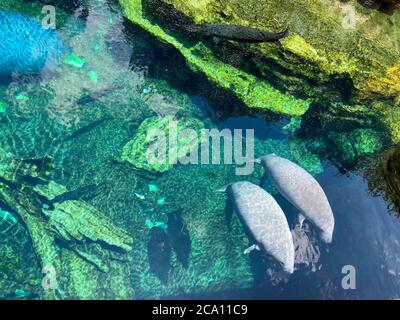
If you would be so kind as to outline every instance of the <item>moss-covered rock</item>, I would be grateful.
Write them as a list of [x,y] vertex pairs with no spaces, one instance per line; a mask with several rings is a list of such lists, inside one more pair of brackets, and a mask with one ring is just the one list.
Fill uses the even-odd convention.
[[[165,172],[172,168],[174,163],[180,158],[190,153],[191,151],[196,149],[201,140],[200,130],[204,127],[202,122],[194,118],[185,118],[177,120],[172,116],[159,117],[155,116],[146,119],[138,128],[134,139],[128,142],[124,147],[122,151],[121,160],[129,163],[140,169],[161,173]],[[155,152],[151,146],[157,144],[156,139],[164,140],[159,142],[165,146],[158,149],[161,153],[163,148],[165,157],[161,157],[152,161],[149,158],[149,152]],[[197,137],[193,137],[189,135],[180,138],[179,135],[187,129],[195,130]],[[176,135],[177,141],[176,145],[172,145],[172,141],[169,141],[170,135]],[[192,139],[197,139],[197,142]],[[163,135],[161,138],[159,134]]]
[[[303,114],[308,106],[307,100],[300,100],[276,90],[265,81],[242,69],[220,60],[216,57],[216,50],[212,50],[210,45],[203,42],[190,44],[181,36],[176,35],[170,26],[177,21],[167,21],[169,16],[173,19],[182,14],[182,23],[209,23],[234,24],[275,31],[289,27],[291,35],[281,41],[282,47],[266,43],[245,45],[235,42],[229,43],[240,52],[249,54],[258,61],[261,56],[260,71],[265,73],[268,69],[273,76],[288,81],[288,74],[295,79],[305,79],[334,87],[343,82],[345,94],[351,91],[351,98],[356,101],[371,101],[376,95],[398,97],[400,93],[395,73],[399,59],[398,42],[394,27],[400,20],[398,12],[390,20],[381,12],[371,11],[352,1],[350,5],[328,0],[310,1],[262,1],[252,0],[244,2],[240,0],[201,0],[197,1],[169,0],[148,1],[134,0],[120,0],[128,18],[162,40],[168,42],[180,51],[192,69],[205,73],[210,80],[236,94],[250,107],[266,108],[275,112],[294,115]],[[346,10],[354,10],[354,28],[345,28]],[[322,94],[310,87],[310,94],[319,95]],[[151,8],[143,11],[142,2]],[[287,90],[296,92],[297,88],[293,86]],[[170,12],[161,13],[157,6],[162,6],[162,10]],[[304,86],[300,86],[299,91],[304,94]],[[279,66],[283,70],[279,70],[273,66]]]
[[294,96],[285,94],[274,88],[267,82],[262,80],[251,74],[218,59],[212,50],[202,42],[197,43],[189,46],[179,40],[165,30],[159,25],[148,18],[144,14],[141,0],[121,0],[125,13],[129,19],[160,39],[168,43],[177,49],[185,58],[189,67],[194,71],[203,73],[216,85],[233,93],[250,108],[266,109],[277,113],[297,116],[302,114],[307,110],[310,101],[296,98]]
[[[96,208],[81,200],[56,198],[65,194],[69,195],[67,188],[53,181],[49,181],[44,178],[43,169],[48,166],[49,159],[28,159],[20,160],[0,149],[2,181],[0,185],[0,202],[4,204],[21,219],[26,227],[39,263],[43,270],[50,270],[54,277],[54,286],[49,288],[44,287],[43,296],[49,299],[71,297],[85,299],[92,298],[131,298],[135,295],[130,288],[130,263],[128,253],[132,247],[132,237],[125,231],[116,226],[100,212]],[[114,285],[106,292],[98,292],[98,288],[105,283],[112,283],[116,281],[125,285]],[[66,250],[71,253],[65,255],[71,259],[61,259]],[[10,171],[15,173],[10,176]]]
[[[332,113],[327,115],[333,122],[349,128],[355,120],[363,124],[356,127],[362,127],[373,118],[376,124],[383,124],[391,133],[393,142],[400,141],[397,107],[400,101],[400,92],[398,75],[400,57],[399,42],[396,32],[400,19],[400,11],[389,17],[382,12],[369,10],[354,0],[344,3],[339,1],[321,0],[315,1],[301,0],[286,2],[269,1],[215,0],[183,1],[178,0],[120,0],[128,19],[178,50],[192,70],[203,74],[215,85],[232,93],[248,107],[267,110],[292,116],[301,116],[310,109],[311,101],[329,101],[346,106],[346,117],[332,118],[337,115]],[[197,24],[208,23],[239,25],[272,31],[280,31],[289,26],[289,37],[282,39],[280,46],[269,43],[247,44],[227,40],[217,44],[187,32],[185,26],[193,23]]]
[[375,154],[381,150],[387,144],[381,133],[372,129],[356,129],[349,133],[330,133],[329,138],[335,147],[336,151],[334,157],[341,165],[352,164],[359,158]]

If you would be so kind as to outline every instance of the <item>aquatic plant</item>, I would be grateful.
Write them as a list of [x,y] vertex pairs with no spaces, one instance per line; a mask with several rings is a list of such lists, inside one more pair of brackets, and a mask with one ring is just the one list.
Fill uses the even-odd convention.
[[356,129],[350,132],[338,133],[332,133],[328,135],[328,139],[335,145],[333,149],[337,152],[332,156],[339,163],[344,166],[355,163],[358,160],[363,157],[376,154],[385,147],[386,144],[384,136],[378,131],[371,129]]

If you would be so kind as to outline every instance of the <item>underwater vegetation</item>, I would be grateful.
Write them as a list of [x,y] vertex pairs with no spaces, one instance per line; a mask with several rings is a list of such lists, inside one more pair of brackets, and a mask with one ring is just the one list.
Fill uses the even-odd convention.
[[[67,285],[72,285],[81,296],[85,296],[85,288],[78,287],[80,280],[73,277],[80,277],[80,273],[72,273],[68,276],[73,267],[83,268],[87,267],[91,269],[96,268],[100,274],[115,270],[116,266],[124,261],[128,262],[126,254],[132,247],[132,238],[124,231],[116,227],[93,207],[82,200],[65,197],[55,200],[59,196],[68,192],[65,187],[46,178],[52,168],[51,159],[17,159],[0,148],[0,204],[12,210],[23,222],[27,226],[33,247],[43,269],[51,267],[54,273],[70,279],[66,282],[60,279],[52,291],[46,291],[48,298],[62,297]],[[72,254],[69,268],[65,270],[68,259],[61,259],[64,250],[71,250],[76,256]],[[8,221],[14,222],[8,214]],[[88,282],[80,285],[89,286]],[[110,248],[119,249],[110,251]]]
[[0,9],[0,19],[2,22],[0,26],[0,56],[2,57],[0,61],[0,76],[9,76],[15,74],[33,74],[48,70],[54,70],[56,66],[68,51],[67,47],[57,32],[50,29],[46,29],[40,24],[31,18],[17,13],[8,12]]
[[[357,25],[354,30],[344,30],[341,24],[343,3],[339,1],[273,1],[211,0],[129,0],[109,1],[6,0],[0,7],[25,13],[26,28],[42,27],[29,17],[39,18],[36,10],[44,4],[59,4],[63,16],[55,31],[34,29],[27,45],[43,32],[45,41],[55,38],[61,49],[56,60],[57,72],[46,80],[1,82],[0,87],[0,276],[0,299],[143,299],[188,296],[198,294],[223,293],[262,286],[262,293],[283,295],[292,290],[299,296],[313,287],[317,297],[351,297],[351,293],[337,293],[338,265],[348,258],[339,255],[342,249],[370,257],[364,237],[375,243],[376,238],[364,230],[369,227],[375,231],[384,212],[363,212],[361,223],[344,226],[348,217],[360,218],[356,213],[347,215],[353,184],[340,194],[337,181],[347,181],[342,173],[374,160],[386,148],[400,139],[399,118],[399,57],[393,30],[399,21],[398,11],[389,16],[377,10],[369,10],[351,0],[356,9]],[[335,236],[328,253],[311,220],[300,229],[296,220],[298,210],[270,179],[263,180],[264,169],[258,165],[246,180],[259,189],[263,188],[275,198],[287,218],[286,239],[294,238],[294,273],[289,280],[280,278],[280,269],[256,251],[247,256],[243,252],[254,244],[238,215],[230,215],[225,197],[215,191],[223,186],[244,179],[235,175],[235,165],[184,165],[175,161],[193,150],[202,142],[196,138],[183,139],[171,150],[169,143],[175,122],[177,135],[188,129],[256,128],[254,146],[255,158],[274,153],[303,167],[325,187],[335,215]],[[35,56],[13,44],[9,55],[27,64],[5,68],[40,73],[46,66],[47,57],[55,52],[51,46]],[[148,152],[155,143],[147,137],[151,130],[167,139],[160,149],[172,151],[172,158],[162,164],[148,162]],[[375,180],[397,194],[396,161],[394,157],[386,162],[385,178]],[[368,207],[371,199],[356,200]],[[3,10],[13,19],[22,16]],[[369,226],[370,214],[377,217]],[[16,30],[0,27],[12,34]],[[376,177],[365,175],[370,182]]]
[[[276,5],[275,1],[251,2],[244,7],[239,0],[207,1],[153,0],[146,1],[132,0],[121,0],[126,16],[133,22],[178,50],[185,59],[189,68],[206,76],[211,83],[230,92],[237,97],[248,107],[298,117],[306,113],[311,105],[311,100],[346,104],[350,108],[359,106],[367,108],[378,115],[377,122],[386,127],[392,136],[393,141],[399,139],[395,123],[398,118],[396,111],[399,94],[396,68],[399,60],[398,42],[393,25],[399,24],[399,15],[394,15],[389,21],[385,15],[379,12],[367,10],[355,1],[348,2],[355,8],[356,25],[351,29],[344,29],[342,22],[344,18],[340,1],[303,1]],[[192,32],[186,32],[194,25],[208,25],[242,26],[267,30],[279,30],[290,28],[289,36],[280,40],[281,46],[266,43],[256,44],[248,44],[238,41],[223,41],[217,44],[195,36]],[[254,14],[254,12],[268,12],[268,15]],[[377,97],[381,98],[379,106],[375,104]]]

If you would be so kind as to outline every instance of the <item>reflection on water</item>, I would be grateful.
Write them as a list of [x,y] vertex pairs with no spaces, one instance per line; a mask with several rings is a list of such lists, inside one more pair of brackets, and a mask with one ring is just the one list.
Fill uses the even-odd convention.
[[[57,30],[74,52],[53,74],[5,79],[0,84],[0,217],[0,298],[47,298],[41,287],[43,262],[51,262],[48,251],[55,255],[60,266],[57,298],[143,298],[176,297],[180,298],[331,299],[399,298],[400,292],[400,221],[387,209],[391,200],[398,211],[397,192],[397,150],[383,156],[383,169],[373,170],[378,166],[375,158],[357,165],[335,156],[328,131],[348,132],[349,128],[339,127],[331,118],[326,121],[331,127],[322,129],[311,114],[307,120],[308,130],[294,134],[301,124],[292,119],[278,119],[264,113],[244,114],[242,105],[229,109],[235,98],[224,105],[218,91],[207,84],[196,86],[202,80],[174,58],[172,50],[122,19],[121,7],[114,1],[89,0],[84,7],[79,6],[62,11],[62,23]],[[255,156],[274,152],[300,164],[315,176],[327,194],[335,216],[335,228],[332,245],[322,244],[308,221],[300,230],[297,221],[297,210],[284,199],[268,181],[263,181],[263,171],[257,167],[251,176],[235,177],[234,165],[176,165],[164,174],[150,173],[121,162],[121,149],[140,133],[139,126],[146,118],[172,114],[181,119],[199,118],[208,129],[255,129]],[[226,198],[214,191],[241,178],[262,185],[273,194],[286,214],[295,242],[295,273],[289,276],[282,273],[272,260],[256,251],[247,256],[243,252],[250,244],[236,215],[226,218]],[[342,289],[342,268],[347,265],[355,266],[356,274],[356,290]],[[40,233],[48,218],[53,223],[44,229],[45,249],[29,239]],[[8,0],[3,8],[19,10],[22,0]],[[39,18],[38,7],[33,4],[23,12]],[[52,164],[43,171],[37,159],[48,159]],[[103,228],[99,242],[96,228]],[[26,226],[36,226],[28,235]],[[344,163],[346,174],[337,167]],[[173,75],[179,70],[180,74],[174,82]],[[81,221],[83,225],[75,226],[73,221]]]

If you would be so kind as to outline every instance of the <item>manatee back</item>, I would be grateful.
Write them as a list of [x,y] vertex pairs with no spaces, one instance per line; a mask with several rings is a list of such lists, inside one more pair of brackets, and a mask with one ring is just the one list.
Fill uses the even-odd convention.
[[289,160],[274,155],[262,157],[261,161],[272,181],[282,195],[298,209],[308,219],[322,232],[326,242],[330,242],[332,235],[334,224],[334,219],[330,204],[322,188],[312,175],[298,165]]
[[287,272],[292,273],[294,262],[294,250],[292,236],[285,216],[279,205],[271,195],[261,188],[249,182],[238,182],[231,185],[230,190],[236,209],[243,221],[257,242],[262,245],[266,252],[271,255],[279,261]]

